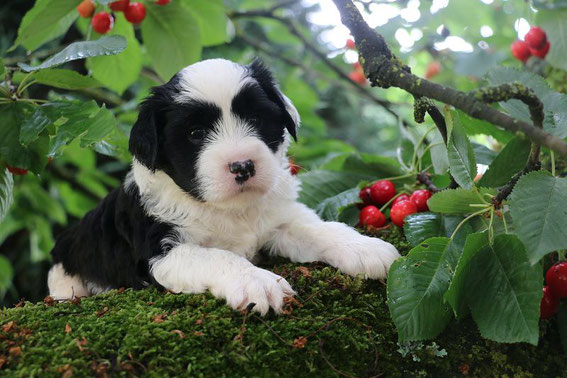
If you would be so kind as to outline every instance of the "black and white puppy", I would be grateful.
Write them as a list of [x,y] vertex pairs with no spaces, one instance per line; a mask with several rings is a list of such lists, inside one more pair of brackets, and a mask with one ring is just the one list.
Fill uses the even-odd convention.
[[242,309],[255,302],[254,310],[264,314],[271,308],[280,313],[285,297],[295,293],[284,278],[251,263],[261,248],[296,262],[323,261],[350,275],[364,274],[368,278],[385,278],[391,264],[399,255],[394,246],[379,239],[363,236],[343,223],[322,221],[313,210],[298,202],[299,180],[290,174],[286,152],[290,134],[294,139],[300,122],[298,113],[288,98],[281,93],[270,72],[259,60],[246,67],[223,59],[212,59],[191,65],[177,73],[168,83],[155,88],[143,104],[130,136],[130,149],[134,157],[132,168],[122,186],[112,192],[78,224],[59,235],[52,254],[54,264],[48,275],[49,294],[57,299],[91,295],[120,287],[141,288],[151,284],[158,285],[177,293],[200,293],[208,290],[235,309]]

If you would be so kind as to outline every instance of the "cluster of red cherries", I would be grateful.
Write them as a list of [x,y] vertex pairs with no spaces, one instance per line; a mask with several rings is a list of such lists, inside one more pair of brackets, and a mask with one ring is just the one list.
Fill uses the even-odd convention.
[[[389,180],[380,180],[367,187],[360,190],[359,197],[363,202],[358,204],[360,210],[359,219],[359,226],[368,229],[383,227],[386,223],[386,217],[383,212],[388,205],[391,205],[389,216],[392,222],[397,226],[402,227],[406,216],[419,212],[428,211],[427,201],[433,194],[427,189],[416,190],[410,195],[402,192],[397,194],[394,184]],[[382,205],[382,209],[377,208]]]
[[[114,17],[110,13],[103,11],[94,14],[95,10],[95,5],[93,0],[83,0],[77,7],[76,9],[80,16],[84,18],[92,18],[91,23],[92,26],[95,31],[100,34],[105,34],[112,30],[114,23]],[[127,21],[133,24],[141,23],[145,19],[146,13],[145,5],[139,2],[130,2],[130,0],[119,0],[110,3],[109,8],[115,12],[123,12]],[[165,5],[169,4],[171,0],[156,0],[155,5]]]
[[567,262],[563,261],[555,264],[546,272],[545,280],[546,284],[543,289],[543,297],[541,301],[540,314],[542,319],[550,319],[557,313],[560,304],[560,300],[567,297]]
[[549,51],[550,47],[550,43],[547,39],[547,35],[543,29],[539,27],[532,27],[524,37],[524,41],[518,40],[512,43],[511,48],[511,52],[516,59],[524,63],[532,56],[535,56],[539,58],[544,59]]

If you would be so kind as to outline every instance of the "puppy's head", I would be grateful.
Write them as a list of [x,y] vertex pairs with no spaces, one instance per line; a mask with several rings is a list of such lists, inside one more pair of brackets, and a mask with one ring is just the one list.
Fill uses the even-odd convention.
[[196,199],[221,206],[249,201],[270,191],[282,175],[287,174],[287,160],[285,156],[288,143],[286,131],[295,139],[299,121],[299,115],[289,99],[281,93],[270,71],[257,59],[249,67],[220,59],[212,59],[193,64],[178,72],[168,83],[152,89],[152,93],[144,102],[130,136],[130,150],[137,162],[152,171],[162,170],[185,192]]

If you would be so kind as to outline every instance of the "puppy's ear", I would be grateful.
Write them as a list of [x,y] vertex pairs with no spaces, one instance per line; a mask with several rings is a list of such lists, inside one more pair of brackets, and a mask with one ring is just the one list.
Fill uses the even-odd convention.
[[178,93],[177,84],[178,80],[177,75],[166,84],[152,88],[150,96],[143,101],[138,117],[130,133],[129,149],[133,156],[141,163],[152,171],[158,168],[159,148],[159,136],[165,120],[165,113],[170,105],[173,101],[173,94]]
[[297,132],[300,122],[299,114],[289,98],[284,95],[280,90],[275,79],[269,69],[265,66],[260,58],[255,58],[253,62],[248,67],[250,74],[259,84],[270,100],[280,107],[284,115],[284,124],[286,128],[295,141],[297,141]]

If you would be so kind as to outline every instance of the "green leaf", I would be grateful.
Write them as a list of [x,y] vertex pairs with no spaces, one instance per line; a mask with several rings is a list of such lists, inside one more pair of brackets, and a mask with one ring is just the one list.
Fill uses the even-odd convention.
[[447,148],[439,131],[435,129],[435,132],[431,142],[432,148],[431,146],[430,152],[433,166],[435,174],[441,174],[445,173],[449,169],[448,154]]
[[0,162],[0,219],[0,224],[4,219],[8,212],[13,201],[13,189],[14,183],[12,174],[4,167],[4,163]]
[[118,55],[102,57],[96,57],[87,59],[87,66],[91,71],[94,78],[104,85],[117,93],[121,94],[132,84],[138,79],[142,68],[142,53],[140,45],[135,36],[133,25],[126,21],[125,16],[121,13],[115,13],[115,25],[109,34],[125,38],[127,45],[126,49]]
[[315,210],[320,217],[324,220],[329,221],[338,221],[340,213],[342,209],[351,204],[358,202],[359,200],[358,193],[359,195],[359,188],[352,188],[354,189],[349,189],[331,197],[329,197],[320,202],[315,208]]
[[93,118],[92,116],[92,122],[90,123],[86,133],[81,137],[81,147],[85,147],[93,145],[93,144],[102,140],[113,131],[116,129],[116,120],[112,112],[110,111],[103,105],[103,106]]
[[12,49],[19,45],[23,46],[29,50],[35,50],[43,44],[64,34],[77,18],[78,14],[75,9],[79,2],[64,0],[37,0],[33,8],[29,10],[23,18],[19,28],[17,38]]
[[488,199],[482,196],[485,194],[495,195],[496,191],[491,189],[484,188],[467,190],[462,188],[457,189],[448,189],[434,194],[427,202],[430,211],[439,213],[452,214],[468,214],[479,210],[479,208],[469,206],[472,204],[482,204],[481,198]]
[[[563,70],[567,70],[567,61],[565,57],[567,54],[567,28],[565,24],[565,21],[567,17],[567,10],[558,11],[556,10],[540,10],[536,15],[537,25],[545,30],[551,47],[546,57],[546,61],[552,65]],[[564,3],[562,7],[566,7]]]
[[9,260],[4,256],[0,255],[0,300],[2,300],[7,290],[11,285],[13,276],[13,269],[11,264]]
[[30,117],[35,109],[33,105],[20,102],[0,106],[0,159],[13,166],[26,169],[30,168],[35,157],[33,153],[27,148],[21,145],[19,141],[20,133],[20,128],[26,118]]
[[473,148],[474,153],[476,162],[480,164],[490,165],[493,161],[497,155],[497,153],[483,145],[473,142],[471,144]]
[[479,250],[489,244],[487,233],[471,233],[466,238],[461,256],[458,262],[452,279],[448,289],[443,298],[450,304],[453,309],[455,316],[460,319],[464,317],[468,311],[467,297],[466,290],[468,281],[468,277],[471,270],[470,262]]
[[37,139],[42,131],[52,122],[49,119],[41,109],[42,108],[37,107],[22,123],[20,129],[19,142],[24,146],[26,146]]
[[[457,226],[461,222],[463,218],[459,216],[451,216],[427,212],[408,215],[404,221],[404,233],[408,241],[414,246],[416,246],[429,238],[441,236],[450,237]],[[459,230],[454,237],[454,244],[459,248],[463,247],[466,236],[472,232],[472,227],[466,222]]]
[[473,187],[476,174],[476,162],[474,152],[471,144],[461,124],[461,121],[458,113],[448,110],[445,114],[448,132],[448,156],[450,171],[456,182],[464,189],[469,189]]
[[526,246],[529,258],[532,264],[536,263],[544,256],[553,251],[567,248],[567,190],[567,178],[552,177],[548,172],[539,171],[530,173],[520,178],[516,184],[510,198],[510,210],[518,236]]
[[152,4],[147,5],[147,16],[141,26],[142,36],[147,51],[152,60],[152,65],[158,74],[164,81],[168,81],[173,75],[186,66],[199,60],[201,55],[201,36],[198,24],[190,11],[175,1],[165,6],[159,6]]
[[[539,99],[543,102],[545,111],[544,130],[551,134],[563,138],[567,137],[567,95],[553,91],[542,77],[533,73],[526,71],[521,71],[508,67],[498,67],[491,70],[487,76],[491,84],[496,85],[509,82],[517,81],[532,89]],[[512,116],[531,123],[528,106],[518,100],[510,100],[499,104]],[[553,49],[552,46],[550,53]]]
[[33,74],[32,78],[36,83],[47,85],[58,88],[71,90],[100,87],[101,83],[90,77],[82,75],[75,71],[64,69],[47,69],[38,71]]
[[446,327],[452,316],[451,308],[443,301],[443,296],[449,285],[453,270],[458,260],[459,252],[451,243],[449,238],[436,237],[428,239],[410,251],[408,255],[395,261],[390,270],[387,284],[388,304],[393,321],[396,326],[400,341],[420,340],[434,338]]
[[319,170],[315,170],[299,175],[302,184],[302,188],[299,197],[299,201],[314,209],[322,202],[326,199],[335,196],[356,186],[361,181],[369,179],[370,176],[358,174],[342,172],[336,172]]
[[198,24],[200,29],[201,40],[202,46],[209,46],[221,44],[227,42],[227,23],[228,21],[222,0],[186,0],[181,3],[190,10]]
[[527,139],[516,137],[510,141],[498,155],[479,181],[477,185],[487,187],[499,187],[505,185],[511,178],[513,176],[524,168],[529,157],[531,148],[531,143]]
[[463,127],[468,135],[488,135],[493,137],[500,142],[505,143],[509,141],[513,136],[513,134],[505,130],[501,129],[494,125],[486,121],[481,120],[471,117],[465,113],[459,110],[455,110],[459,115],[460,120]]
[[124,37],[116,35],[112,35],[110,36],[106,36],[94,41],[74,42],[61,51],[37,66],[32,66],[22,63],[18,63],[18,66],[27,72],[35,71],[52,67],[75,60],[105,55],[114,55],[119,53],[126,48],[126,40]]
[[483,337],[499,342],[527,342],[536,346],[539,338],[539,331],[540,303],[542,295],[542,269],[540,265],[531,266],[522,243],[515,235],[496,235],[493,245],[487,245],[479,250],[471,260],[470,273],[467,278],[466,289],[466,296],[473,318],[476,322]]

